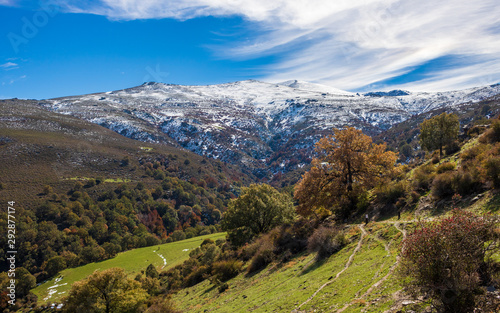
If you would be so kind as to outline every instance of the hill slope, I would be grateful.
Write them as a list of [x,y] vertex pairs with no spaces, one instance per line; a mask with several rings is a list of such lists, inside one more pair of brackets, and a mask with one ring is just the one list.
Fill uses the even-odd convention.
[[243,273],[229,282],[229,289],[221,294],[207,281],[181,291],[172,298],[182,310],[186,312],[314,312],[358,312],[362,310],[369,312],[383,312],[391,307],[396,300],[391,295],[400,289],[396,281],[390,279],[396,264],[399,244],[403,236],[402,226],[390,223],[370,224],[366,228],[361,225],[354,225],[348,228],[351,243],[336,254],[327,259],[317,262],[312,254],[299,256],[283,264],[273,264],[255,275],[245,277]]
[[101,271],[107,269],[114,267],[119,267],[124,269],[131,276],[135,275],[146,269],[149,264],[153,264],[158,270],[166,270],[176,265],[181,263],[189,257],[189,251],[199,246],[205,239],[209,238],[215,240],[224,238],[224,233],[215,234],[202,236],[171,243],[136,249],[120,253],[114,258],[100,262],[88,264],[80,267],[67,269],[61,272],[54,278],[41,284],[31,291],[39,297],[39,304],[50,302],[58,302],[70,289],[72,284],[77,281],[84,279],[97,270]]
[[[1,100],[0,106],[0,168],[2,188],[0,188],[0,200],[15,199],[27,207],[32,206],[45,185],[51,185],[56,191],[68,191],[74,184],[74,178],[85,177],[95,178],[100,176],[111,181],[130,181],[136,184],[140,181],[146,181],[143,171],[138,170],[140,163],[152,162],[171,157],[170,163],[176,164],[178,170],[172,174],[187,181],[190,177],[201,177],[208,175],[221,179],[219,175],[228,181],[251,181],[248,177],[240,171],[238,167],[202,157],[180,147],[164,144],[146,143],[130,139],[105,128],[70,115],[64,115],[47,111],[38,106],[37,101],[25,100]],[[130,166],[123,166],[122,161],[126,157],[130,162]]]

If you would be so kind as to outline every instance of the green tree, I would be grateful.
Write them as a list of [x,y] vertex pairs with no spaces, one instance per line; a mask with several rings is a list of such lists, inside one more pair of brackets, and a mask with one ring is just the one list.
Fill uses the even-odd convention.
[[307,217],[313,214],[318,215],[329,215],[335,209],[340,217],[344,217],[352,209],[356,207],[357,197],[367,190],[372,188],[391,176],[395,170],[394,165],[397,159],[397,154],[387,150],[385,144],[374,144],[371,138],[355,128],[350,127],[342,129],[334,129],[334,135],[323,138],[316,144],[316,150],[319,154],[318,158],[313,159],[311,171],[305,173],[295,189],[295,198],[300,202],[297,210],[300,215]]
[[95,272],[85,280],[74,283],[67,297],[63,300],[65,304],[64,307],[64,312],[115,313],[128,313],[139,312],[140,307],[146,300],[147,294],[139,282],[128,278],[124,270],[120,268],[112,268],[99,272]]
[[159,278],[159,275],[157,271],[155,266],[152,264],[150,264],[147,268],[145,272],[147,278],[148,277],[155,278]]
[[47,262],[45,269],[49,276],[51,277],[55,275],[59,272],[63,270],[67,267],[66,260],[61,256],[57,256],[50,258]]
[[274,188],[266,184],[253,184],[246,188],[242,188],[242,194],[236,199],[234,199],[229,203],[228,208],[223,217],[222,224],[223,229],[232,232],[241,232],[242,230],[247,233],[252,237],[258,234],[266,232],[279,225],[292,221],[294,217],[295,212],[291,196],[279,192]]
[[405,158],[402,160],[405,161],[409,158],[413,157],[413,148],[408,144],[403,144],[399,149],[400,155]]
[[28,270],[23,267],[19,267],[17,268],[16,269],[16,293],[20,298],[25,297],[29,293],[32,288],[36,287],[36,279]]
[[444,112],[444,113],[426,120],[420,124],[420,144],[422,148],[428,151],[439,149],[441,157],[443,154],[443,146],[450,144],[458,137],[459,127],[459,123],[458,116],[452,113],[448,114]]

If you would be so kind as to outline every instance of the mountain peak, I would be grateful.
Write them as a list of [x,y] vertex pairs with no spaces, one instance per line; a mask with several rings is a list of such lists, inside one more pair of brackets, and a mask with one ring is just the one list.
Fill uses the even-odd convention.
[[336,88],[326,85],[314,83],[298,80],[291,80],[282,82],[276,84],[286,86],[291,88],[304,90],[325,93],[325,94],[344,95],[355,95],[353,93]]

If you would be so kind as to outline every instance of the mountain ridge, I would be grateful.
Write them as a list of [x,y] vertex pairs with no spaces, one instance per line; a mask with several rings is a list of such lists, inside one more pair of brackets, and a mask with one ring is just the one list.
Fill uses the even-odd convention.
[[[152,142],[158,142],[182,147],[201,155],[244,166],[256,171],[263,177],[281,171],[286,171],[306,165],[311,157],[314,143],[322,136],[330,132],[333,127],[354,126],[371,135],[375,135],[413,116],[439,108],[453,107],[464,103],[480,101],[500,93],[500,85],[477,87],[464,90],[432,93],[428,92],[381,93],[374,97],[346,92],[332,87],[295,80],[274,84],[253,80],[246,80],[216,85],[190,86],[150,82],[136,87],[87,95],[63,97],[40,101],[40,105],[49,110],[64,114],[70,114],[100,125],[133,139]],[[282,155],[293,153],[287,160],[283,160]]]

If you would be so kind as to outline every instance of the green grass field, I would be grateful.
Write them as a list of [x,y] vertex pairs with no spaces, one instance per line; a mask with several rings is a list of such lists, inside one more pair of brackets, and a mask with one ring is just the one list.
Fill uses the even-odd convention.
[[[272,264],[257,274],[248,276],[244,273],[229,281],[229,289],[221,293],[207,280],[193,287],[182,290],[173,297],[176,306],[184,312],[290,312],[303,304],[298,311],[309,312],[336,312],[344,309],[344,312],[385,312],[395,301],[392,295],[401,288],[394,279],[391,271],[396,261],[402,234],[390,223],[379,223],[366,226],[367,234],[361,240],[361,233],[358,226],[353,226],[350,231],[352,240],[345,248],[323,261],[316,261],[313,254],[299,256],[284,264]],[[308,302],[302,304],[317,291],[316,295]],[[326,282],[330,283],[320,289]],[[346,267],[351,257],[351,263]],[[341,272],[337,279],[334,277]],[[355,251],[359,244],[359,249]]]
[[225,233],[214,234],[196,237],[176,242],[141,248],[119,253],[115,258],[95,263],[91,263],[80,267],[67,269],[52,279],[38,286],[31,291],[38,296],[39,303],[58,302],[69,290],[74,282],[81,280],[87,277],[97,270],[101,271],[107,269],[114,267],[118,267],[122,268],[132,276],[146,269],[149,264],[155,265],[158,271],[165,270],[181,263],[189,257],[189,251],[199,246],[205,238],[209,238],[215,240],[225,238]]

